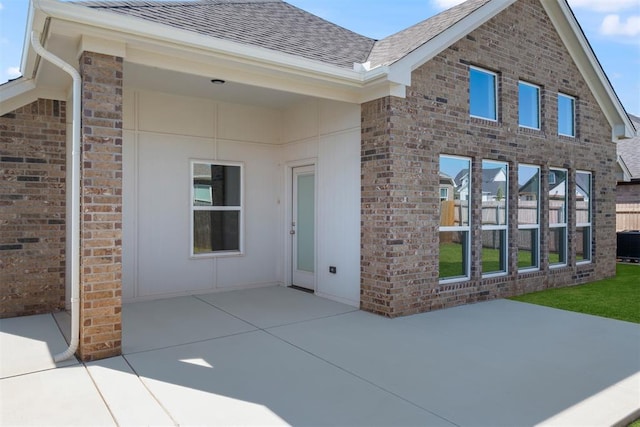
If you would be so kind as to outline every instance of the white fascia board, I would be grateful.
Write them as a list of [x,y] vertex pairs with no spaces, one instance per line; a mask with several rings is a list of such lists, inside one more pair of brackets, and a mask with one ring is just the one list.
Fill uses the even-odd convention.
[[612,128],[612,141],[623,139],[635,137],[635,130],[622,105],[577,21],[565,0],[540,0],[571,56],[610,124]]
[[[462,38],[482,25],[518,0],[493,0],[476,10],[466,17],[439,34],[424,44],[389,66],[390,72],[396,79],[401,80],[407,85],[411,85],[411,72],[423,65],[427,62]],[[405,75],[401,79],[399,75]]]
[[126,56],[126,45],[123,41],[104,38],[99,38],[86,35],[82,35],[79,45],[77,54],[77,58],[80,58],[82,52],[87,51],[101,53],[106,55],[124,57]]
[[378,84],[374,86],[368,87],[366,91],[363,91],[357,102],[361,104],[363,103],[390,96],[401,98],[406,98],[406,85],[396,84],[391,82],[387,82],[384,84]]
[[32,49],[30,41],[32,31],[34,30],[42,33],[45,21],[42,13],[38,13],[33,2],[29,2],[25,33],[24,35],[23,48],[20,68],[22,75],[29,79],[34,77],[37,54]]
[[36,86],[33,80],[23,77],[19,78],[0,85],[0,94],[2,94],[0,99],[3,104],[7,99],[21,94],[29,91],[35,89]]
[[278,52],[268,49],[215,38],[180,29],[168,29],[166,26],[127,16],[120,16],[116,14],[107,14],[103,12],[70,3],[63,3],[56,0],[33,0],[35,5],[47,15],[58,19],[107,30],[115,38],[117,33],[128,42],[131,37],[149,41],[166,43],[171,46],[180,45],[196,49],[204,54],[208,54],[242,62],[249,62],[258,67],[267,65],[295,75],[306,76],[321,80],[338,81],[343,85],[355,87],[361,86],[364,79],[363,73],[284,53]]
[[33,98],[36,86],[33,80],[22,77],[16,80],[0,85],[0,116],[15,110],[38,98]]
[[623,173],[623,181],[628,182],[631,180],[631,174],[626,164],[623,159],[620,155],[617,155],[617,163],[622,171]]
[[37,87],[33,79],[28,79],[23,77],[13,81],[0,85],[0,116],[11,112],[30,103],[35,101],[39,98],[59,100],[67,100],[67,93],[66,91],[53,88]]

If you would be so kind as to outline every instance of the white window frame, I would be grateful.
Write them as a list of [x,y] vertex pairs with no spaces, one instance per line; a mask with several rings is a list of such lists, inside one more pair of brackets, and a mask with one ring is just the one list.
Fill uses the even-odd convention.
[[560,132],[560,110],[561,109],[557,108],[558,135],[567,137],[576,138],[576,98],[570,95],[564,93],[558,92],[558,98],[557,107],[559,107],[559,99],[562,97],[570,99],[572,102],[572,109],[571,113],[572,117],[572,124],[573,134],[566,134]]
[[[541,128],[541,87],[537,85],[523,81],[519,81],[519,86],[522,85],[533,87],[537,90],[537,117],[538,127],[532,127],[520,124],[520,117],[519,120],[519,127],[527,129],[540,130]],[[520,113],[520,104],[521,100],[519,96],[519,108],[518,113]]]
[[492,71],[475,66],[470,65],[469,67],[470,71],[475,70],[487,74],[492,75],[494,80],[494,106],[495,118],[486,117],[480,116],[475,115],[471,113],[471,89],[470,91],[471,77],[469,73],[469,111],[470,117],[486,120],[494,122],[498,122],[499,113],[498,108],[499,101],[498,98],[498,74]]
[[[578,228],[589,228],[588,246],[589,248],[588,252],[589,258],[577,262],[576,265],[588,264],[592,263],[592,244],[593,246],[592,237],[593,230],[592,223],[592,217],[593,211],[592,207],[593,187],[593,175],[591,171],[576,170],[576,187],[578,182],[577,177],[578,174],[589,174],[589,192],[588,211],[588,215],[589,221],[585,223],[576,223],[576,234]],[[576,217],[577,215],[577,205],[576,207]],[[577,198],[576,201],[577,204]]]
[[[447,188],[440,188],[440,201],[444,201],[448,200],[448,195],[449,189]],[[443,190],[444,192],[444,199],[443,196]]]
[[518,230],[535,230],[536,236],[536,255],[537,265],[520,269],[519,267],[517,272],[527,272],[540,270],[540,256],[541,252],[540,247],[540,225],[541,203],[541,181],[542,173],[541,166],[522,163],[518,163],[518,172],[520,166],[538,169],[538,181],[537,202],[538,206],[535,224],[520,224],[519,219],[518,220]]
[[[563,168],[552,167],[548,169],[550,173],[552,170],[563,171],[565,174],[565,181],[564,210],[562,214],[564,222],[554,224],[548,223],[549,230],[557,228],[564,228],[565,231],[564,236],[563,248],[564,262],[552,264],[549,261],[549,268],[559,268],[566,267],[568,264],[568,224],[567,220],[568,214],[568,190],[569,192],[568,179],[569,174],[568,170]],[[547,211],[549,217],[550,211],[550,203],[549,192],[547,192]],[[547,246],[547,257],[550,253]]]
[[[490,159],[481,159],[481,170],[484,169],[483,163],[486,161],[491,163],[504,165],[506,168],[505,193],[504,197],[505,205],[505,219],[504,224],[489,225],[481,224],[481,233],[485,231],[504,231],[504,244],[501,249],[505,264],[504,267],[504,271],[497,271],[486,273],[482,272],[482,278],[487,278],[507,275],[509,270],[509,257],[508,255],[509,239],[508,227],[509,223],[509,166],[508,162],[501,161]],[[480,264],[482,268],[482,252],[480,255]]]
[[[472,174],[473,158],[467,157],[443,154],[439,154],[439,164],[442,157],[457,159],[468,161],[469,167],[469,173],[468,177],[469,181],[468,187],[469,191],[467,202],[469,207],[468,216],[469,214],[468,225],[464,226],[439,226],[438,235],[439,237],[441,232],[466,232],[467,246],[465,255],[467,264],[465,269],[467,273],[465,276],[457,276],[443,279],[439,279],[439,283],[442,284],[452,283],[466,281],[470,280],[472,263],[471,256],[471,247],[472,239],[471,235],[472,213],[471,205],[472,203],[472,186]],[[440,256],[439,251],[437,256]]]
[[[189,184],[190,226],[190,236],[189,241],[190,247],[189,251],[191,259],[214,258],[244,255],[244,214],[245,194],[244,163],[240,162],[214,160],[208,159],[191,159],[189,164],[190,170],[189,174],[190,178]],[[194,164],[206,164],[218,166],[236,166],[240,168],[240,206],[194,206],[193,202],[195,197],[194,182]],[[239,250],[215,251],[203,253],[194,253],[194,211],[239,211]]]

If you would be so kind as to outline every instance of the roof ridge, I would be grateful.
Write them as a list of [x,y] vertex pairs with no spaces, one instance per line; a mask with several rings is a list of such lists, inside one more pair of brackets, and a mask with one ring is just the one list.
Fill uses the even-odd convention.
[[[327,19],[306,10],[287,2],[286,0],[275,0],[277,1],[281,1],[287,6],[305,14],[310,15],[335,27],[365,39],[367,39],[373,42],[378,41],[375,39],[359,33]],[[265,0],[266,3],[270,0]],[[372,47],[374,45],[372,42]],[[243,1],[239,0],[237,1]]]

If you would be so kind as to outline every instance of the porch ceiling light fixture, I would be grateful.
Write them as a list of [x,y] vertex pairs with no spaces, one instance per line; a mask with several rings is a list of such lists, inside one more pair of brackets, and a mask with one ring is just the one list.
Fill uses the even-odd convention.
[[218,85],[221,85],[226,83],[226,81],[222,79],[211,79],[211,83]]

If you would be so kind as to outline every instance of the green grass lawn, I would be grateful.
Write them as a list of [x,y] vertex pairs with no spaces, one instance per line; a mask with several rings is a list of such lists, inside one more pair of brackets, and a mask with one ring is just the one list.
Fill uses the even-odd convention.
[[[462,245],[455,243],[444,243],[440,245],[440,261],[439,265],[440,273],[440,278],[451,277],[464,276],[462,258]],[[500,254],[498,249],[483,248],[482,263],[482,269],[483,273],[500,271]],[[532,265],[532,256],[530,251],[520,250],[518,253],[518,268],[525,268]],[[555,263],[559,262],[559,255],[556,253],[549,253],[549,263]]]
[[462,253],[463,249],[461,244],[451,243],[442,243],[440,246],[440,255],[439,270],[440,278],[447,277],[451,277],[464,276],[465,274],[462,261],[464,258]]
[[[458,243],[444,243],[440,245],[440,260],[439,264],[440,278],[465,276],[463,258],[463,246]],[[500,251],[496,249],[483,248],[482,268],[484,273],[500,271]],[[529,259],[531,257],[529,253]]]
[[640,265],[624,264],[618,264],[616,277],[581,285],[557,289],[552,289],[511,298],[513,300],[577,312],[637,323],[640,323]]

